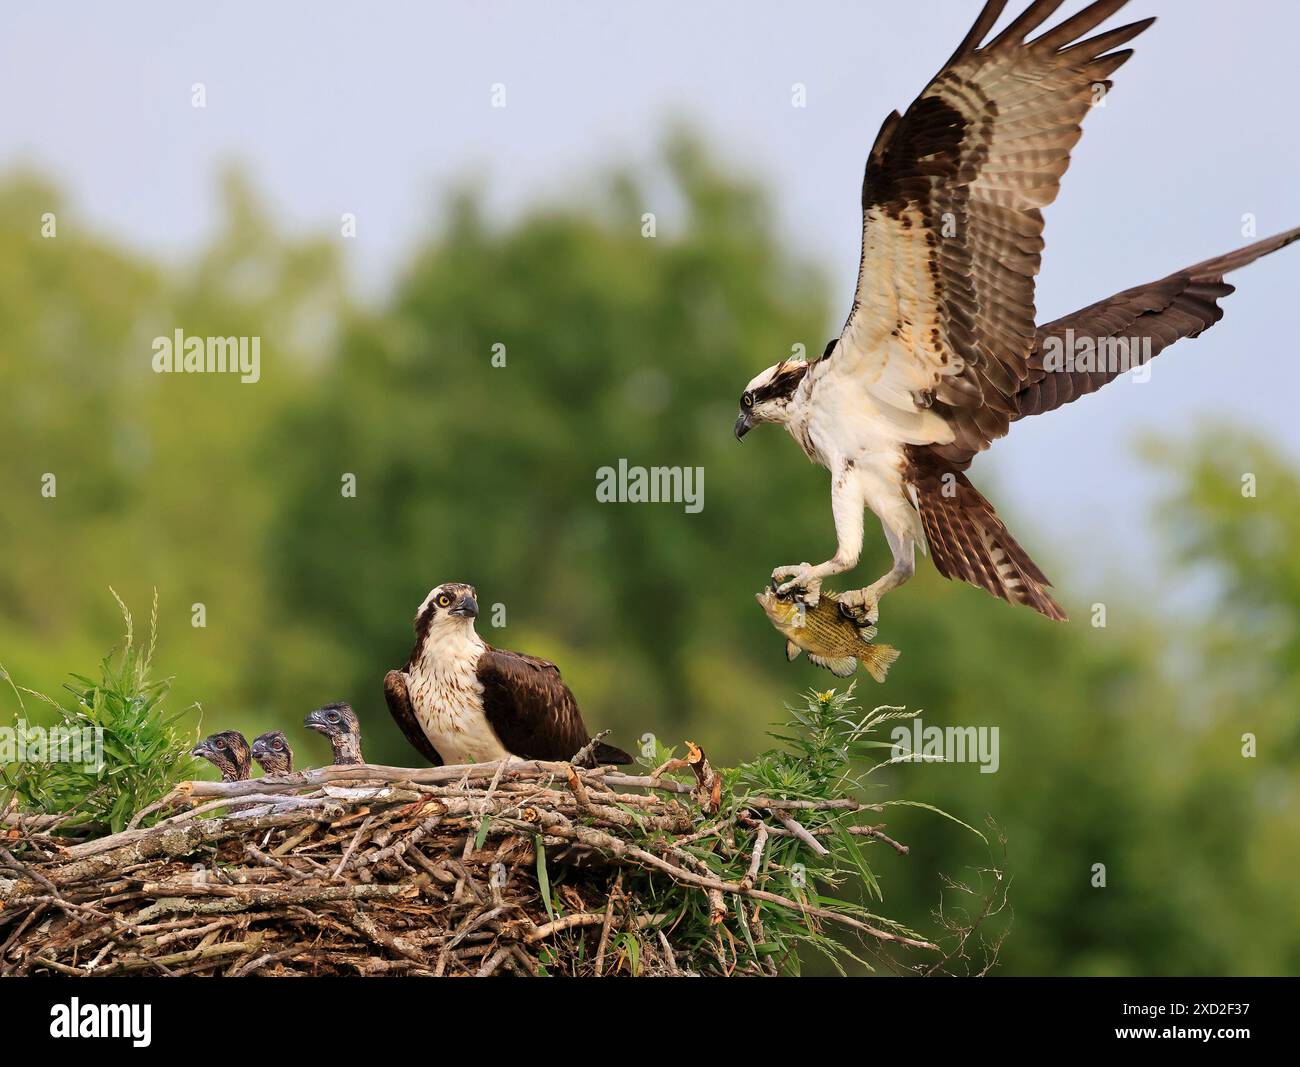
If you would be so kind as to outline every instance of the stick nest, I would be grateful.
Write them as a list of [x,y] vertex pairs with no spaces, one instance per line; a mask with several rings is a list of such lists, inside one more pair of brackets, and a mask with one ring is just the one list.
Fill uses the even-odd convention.
[[[762,925],[775,909],[815,928],[833,924],[867,941],[932,949],[925,941],[790,897],[787,866],[770,861],[770,840],[821,847],[780,801],[749,797],[724,806],[722,780],[693,745],[687,757],[646,776],[538,762],[413,769],[374,766],[334,767],[237,783],[187,782],[135,822],[182,808],[154,825],[70,844],[51,817],[6,816],[0,835],[0,974],[447,975],[775,974],[784,966]],[[699,860],[698,846],[708,835],[734,859],[732,873]],[[907,850],[875,829],[862,827],[901,852]]]

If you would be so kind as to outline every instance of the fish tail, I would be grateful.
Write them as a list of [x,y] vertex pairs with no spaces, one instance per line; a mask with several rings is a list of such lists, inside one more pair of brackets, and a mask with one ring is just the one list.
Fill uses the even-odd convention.
[[860,652],[858,657],[876,682],[883,683],[892,664],[898,659],[900,654],[899,650],[891,646],[883,644],[872,644]]

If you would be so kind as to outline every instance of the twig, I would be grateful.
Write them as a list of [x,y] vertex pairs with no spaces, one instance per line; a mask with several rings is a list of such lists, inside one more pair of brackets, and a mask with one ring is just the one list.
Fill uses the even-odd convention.
[[613,886],[607,898],[604,918],[595,961],[595,973],[598,978],[603,974],[604,957],[610,935],[615,901],[622,896],[623,873],[621,869],[617,875]]
[[331,875],[331,881],[337,881],[357,848],[363,836],[373,820],[374,816],[367,816],[351,841]]
[[751,888],[757,881],[762,861],[764,850],[769,837],[769,832],[765,823],[759,822],[756,829],[754,846],[751,855],[751,860],[748,870],[741,883],[746,888]]
[[607,729],[599,732],[591,737],[571,758],[568,762],[580,766],[590,766],[594,761],[595,750],[604,739],[610,735],[611,731]]
[[568,784],[580,808],[588,812],[592,811],[592,804],[586,788],[574,767],[570,765],[567,769],[567,778]]
[[[570,914],[534,928],[527,936],[527,940],[534,943],[545,939],[556,933],[577,928],[583,928],[603,924],[607,916],[607,912],[591,912]],[[637,928],[655,925],[664,921],[668,917],[663,914],[649,914],[635,917],[632,924]]]
[[823,856],[829,855],[829,850],[824,846],[801,824],[792,818],[779,813],[774,813],[785,828],[802,841],[818,855]]
[[910,851],[909,847],[902,844],[883,832],[879,828],[870,826],[853,826],[847,828],[847,832],[852,835],[870,837],[885,842],[901,855],[908,855]]

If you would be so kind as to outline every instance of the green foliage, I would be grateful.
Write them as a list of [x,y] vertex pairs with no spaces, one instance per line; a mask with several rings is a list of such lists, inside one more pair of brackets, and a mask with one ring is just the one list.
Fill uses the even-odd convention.
[[538,884],[540,893],[549,917],[553,920],[555,916],[555,909],[551,891],[551,887],[545,852],[541,835],[536,835],[534,841]]
[[[823,855],[789,832],[776,811],[761,816],[770,828],[753,885],[790,902],[736,900],[721,919],[701,893],[652,875],[632,882],[630,892],[643,914],[663,914],[676,948],[688,950],[687,965],[702,971],[730,972],[749,963],[765,963],[781,973],[799,973],[805,949],[839,969],[848,961],[872,969],[871,959],[896,965],[895,943],[857,935],[825,915],[814,915],[805,908],[821,909],[905,938],[922,938],[904,924],[876,912],[859,898],[883,900],[880,883],[868,858],[868,850],[882,848],[869,834],[855,833],[870,810],[861,808],[863,780],[854,770],[862,757],[890,744],[872,737],[884,723],[915,714],[885,707],[863,714],[855,705],[852,685],[846,693],[809,691],[801,705],[787,705],[788,720],[768,735],[782,743],[734,769],[723,771],[725,808],[715,816],[702,814],[691,838],[672,847],[672,854],[683,866],[734,884],[748,879],[759,833],[757,813],[767,812],[762,801],[794,801],[808,805],[783,812],[823,846]],[[682,780],[694,782],[691,771],[677,771]]]
[[[168,716],[161,708],[171,680],[151,680],[151,667],[157,639],[157,600],[155,596],[147,645],[137,645],[131,614],[119,598],[126,629],[121,649],[101,660],[99,681],[76,674],[64,687],[73,699],[65,705],[42,693],[15,685],[7,672],[0,668],[18,700],[20,717],[17,726],[23,747],[29,752],[42,739],[40,756],[0,766],[0,783],[8,792],[0,803],[3,811],[10,796],[17,798],[20,809],[30,813],[66,816],[61,828],[88,826],[107,832],[124,830],[133,816],[161,798],[177,783],[194,777],[195,765],[188,752],[192,742],[177,725],[189,710]],[[57,726],[85,738],[96,738],[99,760],[70,762],[42,742],[47,732],[25,721],[24,691],[57,710]]]

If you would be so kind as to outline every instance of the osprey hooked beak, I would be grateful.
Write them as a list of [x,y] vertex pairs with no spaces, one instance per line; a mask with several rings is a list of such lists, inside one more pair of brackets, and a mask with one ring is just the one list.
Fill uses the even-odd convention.
[[190,756],[197,757],[208,758],[212,753],[212,749],[207,738],[197,744],[191,751]]
[[477,602],[472,594],[467,592],[460,595],[453,606],[446,612],[452,616],[474,619],[478,617],[479,611]]
[[754,424],[746,412],[741,411],[738,416],[734,426],[734,436],[739,441],[751,430]]

